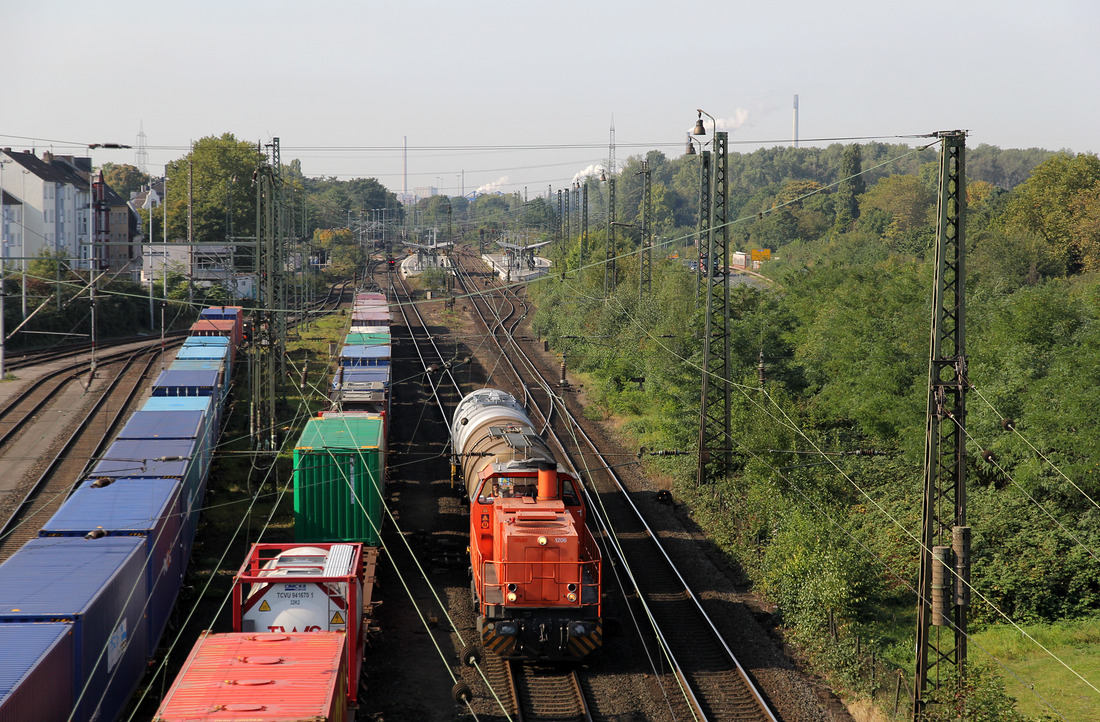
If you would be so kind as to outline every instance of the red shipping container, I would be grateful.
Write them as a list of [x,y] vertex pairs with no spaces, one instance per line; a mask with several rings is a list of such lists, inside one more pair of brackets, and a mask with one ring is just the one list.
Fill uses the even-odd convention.
[[346,647],[344,633],[315,632],[306,634],[204,633],[197,642],[153,719],[157,722],[297,722],[304,720],[320,722],[344,722],[347,715],[346,691]]
[[189,335],[198,337],[207,336],[217,336],[228,337],[230,341],[231,355],[230,363],[234,362],[236,349],[242,341],[243,327],[240,320],[219,320],[201,319],[192,325]]

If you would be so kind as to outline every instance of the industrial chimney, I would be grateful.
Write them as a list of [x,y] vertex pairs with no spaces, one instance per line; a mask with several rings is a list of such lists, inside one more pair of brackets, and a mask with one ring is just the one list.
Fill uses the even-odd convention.
[[799,97],[797,93],[793,97],[793,147],[798,149],[798,133]]

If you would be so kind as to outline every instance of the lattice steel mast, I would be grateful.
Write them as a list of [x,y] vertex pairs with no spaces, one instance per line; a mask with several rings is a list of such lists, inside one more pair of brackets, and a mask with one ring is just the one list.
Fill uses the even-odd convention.
[[616,244],[615,222],[616,210],[616,187],[615,178],[612,174],[608,179],[608,212],[604,276],[604,296],[609,298],[616,288]]
[[964,227],[965,205],[965,132],[945,131],[934,134],[942,140],[934,299],[933,303],[927,412],[925,474],[919,586],[916,673],[913,710],[914,721],[923,719],[928,703],[924,693],[941,685],[941,668],[948,664],[959,681],[964,678],[967,655],[967,607],[969,603],[969,551],[970,529],[966,524],[965,396],[968,384],[965,348],[965,250]]
[[703,150],[700,155],[701,166],[700,179],[699,212],[697,239],[697,254],[696,277],[696,308],[703,297],[703,267],[705,263],[701,250],[709,243],[710,230],[711,176],[711,151]]
[[707,233],[707,256],[701,273],[704,280],[705,312],[703,347],[703,369],[701,385],[699,447],[697,483],[704,484],[726,476],[732,467],[731,426],[731,398],[730,373],[728,253],[729,237],[726,215],[728,190],[727,165],[727,133],[715,131],[713,145],[713,168],[709,188],[709,219]]
[[279,159],[278,138],[270,147],[273,151],[270,159],[258,148],[258,165],[255,172],[256,198],[256,247],[255,266],[257,298],[250,363],[251,397],[251,433],[255,450],[277,452],[278,445],[275,403],[276,393],[276,358],[281,368],[285,368],[286,298],[282,230],[284,226],[282,197],[276,163]]
[[652,204],[651,199],[651,170],[647,161],[643,161],[642,165],[643,185],[643,204],[642,213],[641,244],[639,252],[639,299],[643,299],[651,293],[651,242],[650,237],[652,232],[651,227]]

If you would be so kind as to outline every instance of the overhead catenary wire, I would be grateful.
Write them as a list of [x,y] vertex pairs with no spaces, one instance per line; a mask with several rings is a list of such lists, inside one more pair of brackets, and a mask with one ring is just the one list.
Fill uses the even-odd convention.
[[[749,387],[746,387],[746,389],[749,389]],[[1097,502],[1093,502],[1094,505]],[[774,403],[773,399],[772,402]],[[823,453],[825,453],[824,451]]]
[[[1015,423],[1005,426],[1009,430],[1061,477],[1067,482],[1085,499],[1095,508],[1100,509],[1100,504],[1074,481],[1056,464],[1045,454],[1039,449],[1025,436],[1020,431]],[[1004,418],[1003,414],[994,406],[982,392],[982,390],[973,384],[973,379],[969,377],[970,384],[969,389],[975,393],[998,417]]]
[[[881,512],[892,523],[920,547],[924,546],[920,539],[891,514],[871,495],[852,480],[850,476],[842,470],[830,456],[821,450],[818,446],[787,414],[781,405],[764,389],[729,381],[731,387],[738,390],[749,401],[771,417],[796,433],[806,442],[830,465],[865,499]],[[1001,610],[970,582],[969,588],[974,593],[994,611],[1051,657],[1095,691],[1100,691],[1067,663],[1032,637],[1017,623]],[[782,421],[771,413],[769,409],[756,402],[751,395],[760,393],[783,417]],[[710,373],[695,364],[690,360],[676,354],[673,350],[662,344],[664,348],[685,363],[692,366],[701,373]],[[646,329],[650,338],[660,344],[661,340]],[[951,573],[958,577],[957,571],[950,568]],[[622,308],[624,313],[628,313],[627,309]]]
[[[606,544],[612,545],[635,589],[639,588],[638,581],[618,540],[618,535],[609,524],[607,510],[603,503],[602,495],[596,494],[602,514],[597,513],[592,495],[595,491],[582,484],[581,489],[586,498],[593,517],[605,532]],[[670,647],[657,620],[644,597],[640,602],[655,634],[664,659],[672,669],[679,669]],[[550,411],[542,413],[548,428],[552,412],[560,406],[564,409],[564,399],[551,388],[531,365],[525,354],[520,353],[520,360],[536,378],[540,386],[552,402]],[[698,705],[693,692],[680,675],[675,675],[676,682],[693,715]],[[503,342],[494,334],[490,334],[501,349],[497,359],[507,361],[504,344],[516,346],[516,339],[508,332]],[[501,313],[504,303],[499,307],[489,304],[496,327],[502,327],[505,319]],[[656,678],[663,689],[665,685],[661,682],[659,672],[647,645],[643,645]],[[528,396],[525,405],[534,405],[524,381],[517,377],[516,381],[523,387]],[[568,427],[577,448],[581,446],[574,427],[571,423]],[[639,632],[641,631],[632,609],[631,616]],[[613,564],[613,570],[618,579],[619,571]],[[582,461],[587,465],[587,458],[582,454]],[[595,469],[588,469],[589,478]],[[574,469],[573,474],[583,479]],[[626,588],[620,579],[620,587]]]
[[[807,194],[807,196],[803,196],[802,198],[791,200],[793,201],[788,201],[788,203],[796,203],[803,198],[814,194]],[[730,221],[730,223],[742,221],[749,219],[749,217],[745,217],[747,218],[738,219],[735,221]],[[600,265],[606,261],[601,261],[601,262],[592,265]],[[887,162],[893,162],[893,160],[889,161]],[[871,168],[868,168],[869,172]],[[883,163],[882,165],[886,164],[887,163]],[[630,255],[628,254],[623,254],[626,255]],[[924,149],[920,149],[918,150],[922,150]],[[771,211],[766,211],[769,212]],[[515,284],[518,285],[520,284]]]
[[[1097,689],[1068,664],[1033,638],[1005,613],[998,608],[978,590],[971,585],[970,589],[1004,619],[1051,657],[1095,690]],[[845,474],[828,455],[811,442],[815,452],[819,454],[840,473],[862,495],[882,512],[899,528],[920,546],[920,541],[884,509],[876,501]],[[624,314],[647,336],[672,356],[693,367],[700,373],[710,373],[677,353],[649,329],[635,319],[628,309],[619,302],[619,310]],[[739,390],[743,394],[756,393],[762,389],[737,383],[730,380],[731,387]],[[793,429],[809,442],[809,437],[789,420],[783,424]],[[769,401],[782,411],[777,402],[764,392]],[[767,414],[772,415],[767,409],[761,407]]]

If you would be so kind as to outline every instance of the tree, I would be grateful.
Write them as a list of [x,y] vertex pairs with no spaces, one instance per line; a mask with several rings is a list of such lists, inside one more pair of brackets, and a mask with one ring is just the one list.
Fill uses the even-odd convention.
[[[319,227],[333,228],[348,225],[349,210],[354,218],[361,212],[384,210],[386,222],[400,223],[403,218],[403,211],[395,194],[387,190],[376,178],[359,178],[343,181],[334,178],[322,179],[302,178],[303,187],[309,195],[311,220]],[[376,216],[367,220],[383,220]]]
[[339,245],[352,245],[355,239],[351,230],[346,228],[336,228],[332,229],[317,229],[314,233],[314,244],[319,248],[325,250],[330,251]]
[[835,232],[839,233],[849,230],[853,222],[859,218],[860,212],[858,197],[864,193],[866,187],[862,172],[862,156],[859,144],[845,147],[840,171],[841,177],[834,204],[836,215],[833,227]]
[[1040,164],[1028,179],[1014,190],[1006,208],[1005,223],[1008,228],[1037,234],[1058,254],[1065,258],[1070,273],[1100,268],[1100,235],[1097,231],[1100,218],[1100,197],[1096,194],[1100,186],[1100,158],[1092,154],[1073,155],[1059,154]]
[[[260,157],[256,145],[238,140],[229,132],[219,137],[209,136],[196,141],[188,155],[169,164],[167,196],[168,212],[168,228],[170,240],[191,238],[195,242],[225,242],[228,235],[243,236],[255,235],[255,187],[252,179]],[[189,235],[188,199],[190,199],[193,234]]]
[[869,209],[883,211],[890,219],[884,234],[885,238],[900,249],[919,253],[927,243],[929,234],[933,231],[932,225],[935,206],[935,195],[914,175],[894,175],[880,180],[861,197],[860,204],[865,213]]
[[974,181],[968,182],[966,186],[966,201],[968,210],[973,210],[984,204],[996,195],[996,187],[992,184],[986,181]]
[[108,186],[124,199],[129,199],[132,193],[139,191],[141,187],[150,183],[150,176],[142,172],[135,166],[128,164],[117,164],[110,162],[106,162],[100,168]]
[[473,220],[478,223],[495,229],[499,231],[506,227],[510,218],[510,204],[507,196],[484,194],[477,197],[469,209]]
[[663,183],[653,182],[651,186],[651,226],[649,230],[655,237],[669,232],[673,228],[674,218],[672,205],[675,199],[672,194]]
[[420,275],[420,282],[427,288],[433,292],[437,291],[445,286],[448,273],[445,269],[437,266],[430,266],[422,271]]

